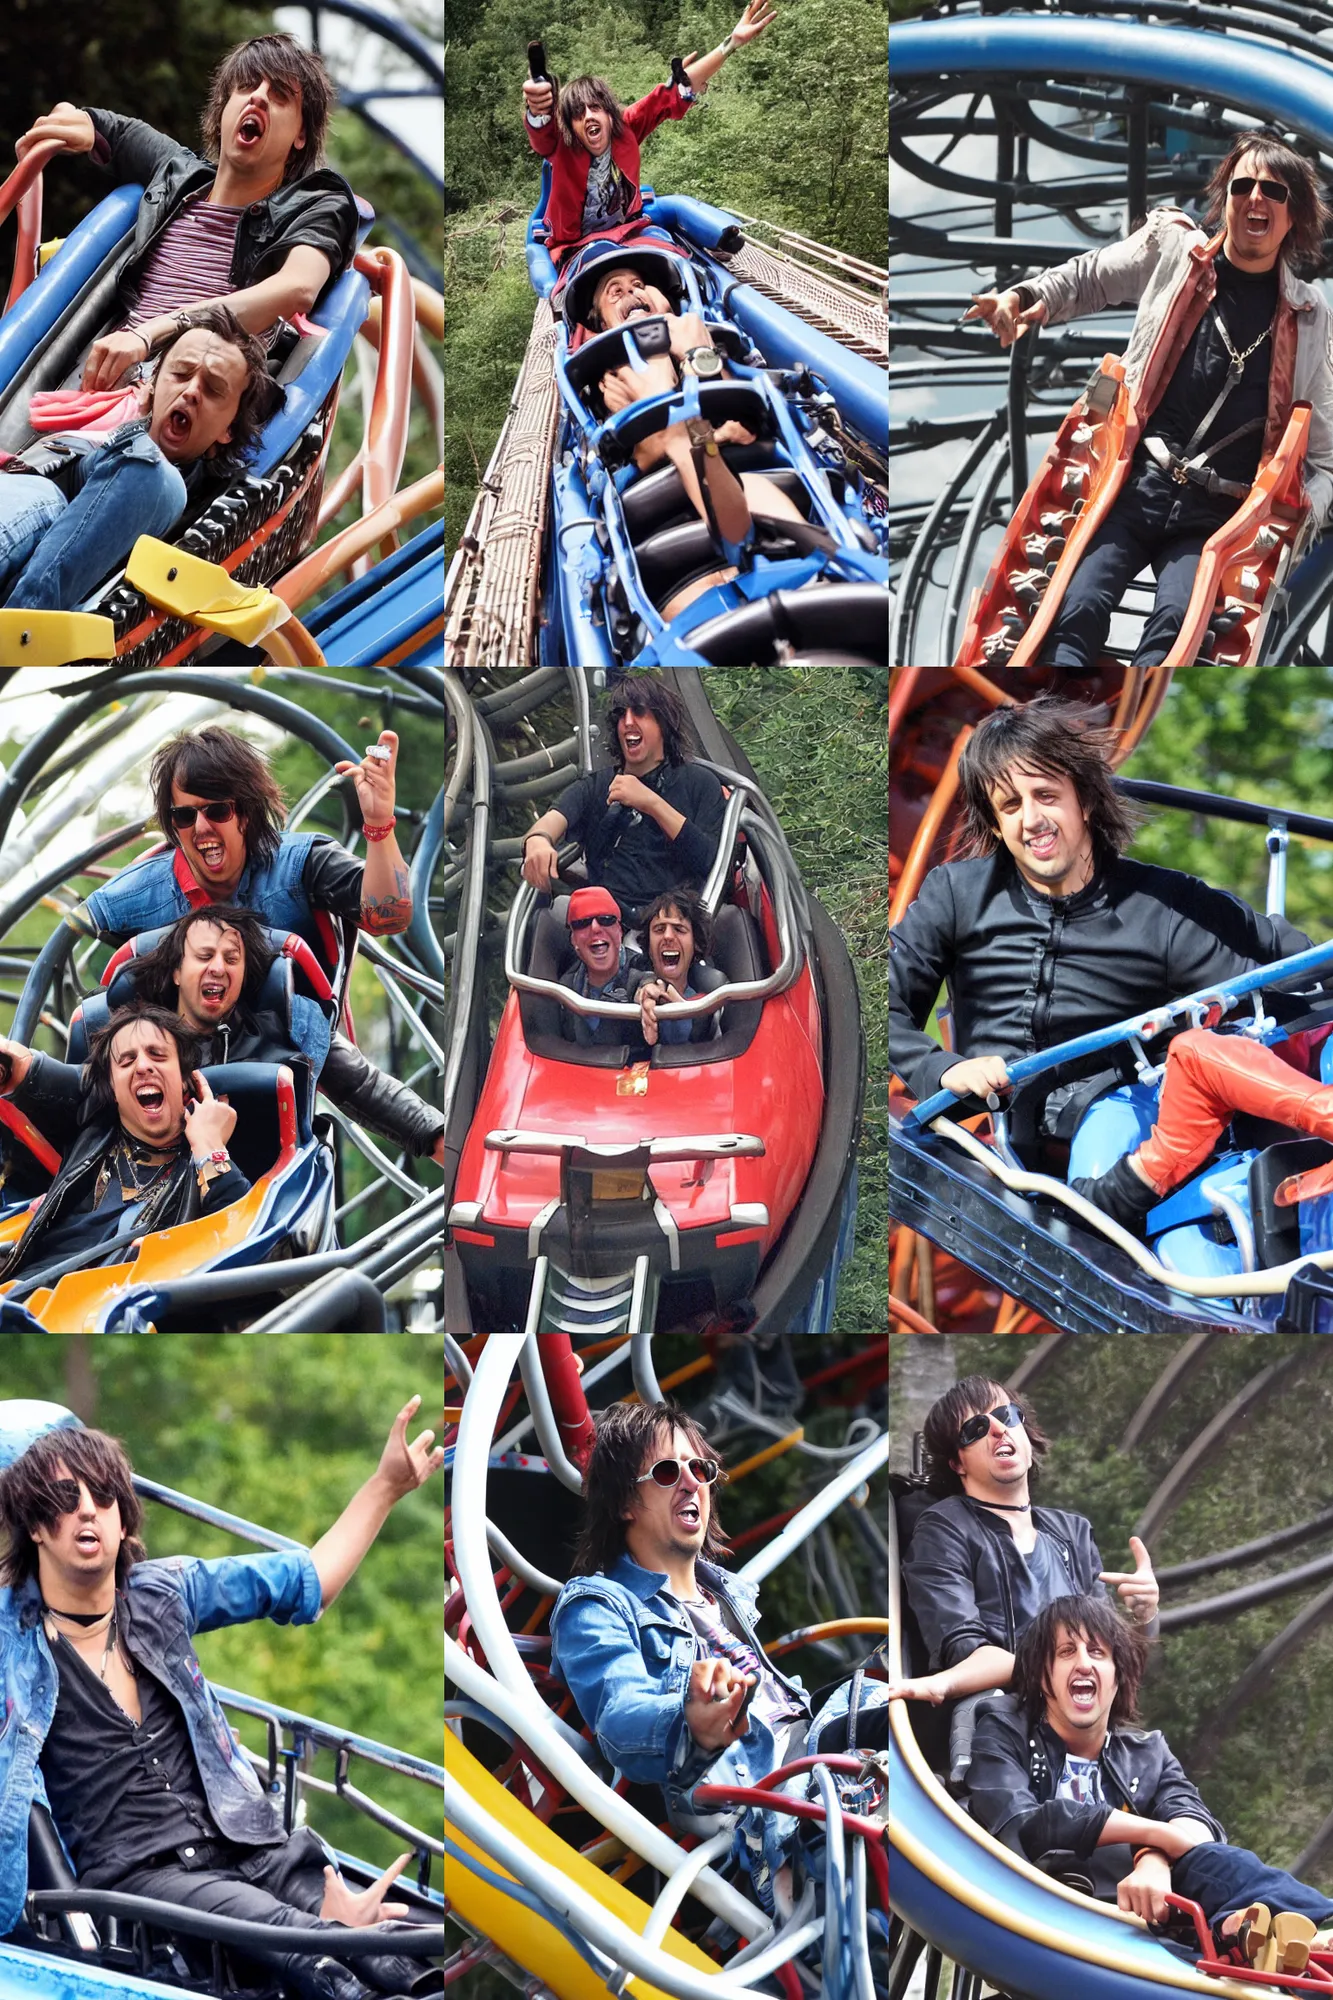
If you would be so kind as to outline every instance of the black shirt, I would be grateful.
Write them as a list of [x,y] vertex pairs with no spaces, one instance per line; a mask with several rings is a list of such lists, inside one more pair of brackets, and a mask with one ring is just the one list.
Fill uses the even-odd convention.
[[[931,871],[890,939],[890,1065],[920,1100],[937,1091],[942,1074],[961,1058],[992,1052],[1010,1060],[1043,1050],[1310,947],[1310,940],[1282,917],[1261,916],[1239,898],[1185,873],[1121,858],[1098,872],[1086,888],[1067,898],[1029,896],[1006,849],[988,857],[944,863]],[[924,1029],[943,983],[952,997],[955,1053],[946,1052]]]
[[719,779],[696,763],[662,764],[642,781],[684,817],[686,823],[672,841],[654,820],[630,808],[607,805],[607,794],[615,773],[606,767],[567,786],[554,807],[566,820],[569,835],[583,846],[590,883],[607,888],[619,903],[627,922],[661,891],[678,886],[701,887],[711,869],[722,824],[724,802]]
[[[110,1887],[136,1866],[157,1855],[221,1837],[208,1809],[182,1710],[176,1700],[144,1667],[136,1668],[142,1720],[136,1725],[99,1677],[101,1653],[89,1647],[91,1666],[61,1633],[52,1647],[59,1683],[55,1713],[40,1758],[53,1815],[81,1881],[92,1887]],[[119,1598],[118,1615],[123,1623],[125,1599]]]
[[[1246,361],[1240,381],[1233,387],[1205,433],[1188,453],[1191,458],[1252,420],[1256,427],[1208,458],[1207,465],[1224,479],[1251,485],[1260,460],[1267,411],[1273,339],[1260,337],[1275,319],[1279,298],[1277,266],[1258,275],[1239,270],[1220,251],[1215,261],[1216,296],[1190,340],[1146,428],[1149,434],[1162,437],[1176,454],[1183,454],[1227,377],[1230,358],[1214,315],[1220,314],[1237,355],[1260,342]],[[1193,503],[1196,512],[1218,525],[1235,511],[1235,499],[1198,493]],[[1155,486],[1168,479],[1140,444],[1134,460],[1133,483]]]

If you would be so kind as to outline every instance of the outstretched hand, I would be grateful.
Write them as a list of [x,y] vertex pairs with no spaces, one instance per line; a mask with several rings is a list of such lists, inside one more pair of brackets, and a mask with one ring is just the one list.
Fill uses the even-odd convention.
[[412,1859],[411,1852],[401,1855],[376,1881],[360,1892],[353,1891],[334,1867],[326,1866],[324,1870],[325,1890],[319,1913],[319,1918],[353,1928],[369,1927],[385,1920],[406,1918],[411,1912],[405,1903],[386,1903],[384,1898],[393,1883]]
[[378,1476],[392,1489],[395,1502],[422,1485],[444,1463],[444,1446],[432,1447],[435,1434],[433,1430],[424,1430],[412,1443],[407,1440],[407,1425],[420,1407],[422,1397],[415,1395],[398,1413],[379,1461]]
[[749,0],[739,22],[731,32],[731,41],[737,45],[744,45],[760,34],[776,17],[776,10],[769,4],[769,0]]
[[1159,1601],[1159,1588],[1153,1569],[1151,1558],[1145,1544],[1138,1536],[1130,1535],[1129,1544],[1135,1567],[1132,1573],[1100,1572],[1100,1580],[1117,1590],[1129,1615],[1139,1624],[1149,1624],[1157,1614]]
[[386,729],[380,732],[376,748],[389,751],[388,758],[376,757],[369,752],[358,765],[343,759],[334,768],[341,776],[351,774],[365,823],[374,826],[385,826],[393,820],[396,799],[395,778],[399,739],[394,731]]
[[1009,347],[1030,328],[1045,325],[1047,318],[1047,307],[1039,301],[1022,310],[1018,293],[1012,289],[1002,293],[988,293],[974,296],[973,303],[963,316],[964,320],[982,319],[999,340],[1002,347]]

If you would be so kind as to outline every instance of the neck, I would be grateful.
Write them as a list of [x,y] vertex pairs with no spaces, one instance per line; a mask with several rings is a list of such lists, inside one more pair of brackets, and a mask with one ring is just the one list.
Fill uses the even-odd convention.
[[87,1614],[101,1614],[113,1610],[115,1601],[115,1570],[101,1577],[72,1577],[58,1571],[39,1555],[39,1585],[43,1601],[48,1609]]
[[632,766],[627,762],[624,767],[624,774],[643,781],[665,763],[665,757],[659,757],[649,763]]
[[244,206],[264,199],[273,194],[282,183],[282,171],[273,172],[269,169],[257,174],[225,162],[220,163],[214,183],[207,197],[207,203],[225,206]]
[[122,1138],[127,1144],[141,1148],[156,1154],[164,1155],[175,1151],[180,1144],[183,1136],[183,1128],[170,1137],[160,1141],[156,1139],[136,1133],[122,1121],[120,1129]]
[[681,1555],[670,1549],[655,1552],[638,1548],[627,1542],[627,1549],[633,1560],[643,1568],[655,1573],[665,1572],[669,1590],[678,1599],[693,1599],[701,1593],[695,1575],[695,1558],[691,1555]]
[[1021,1508],[1030,1504],[1028,1477],[1026,1473],[1012,1485],[1002,1486],[992,1481],[973,1478],[964,1478],[964,1491],[967,1497],[980,1504],[988,1506],[1000,1506],[1010,1509]]
[[1278,261],[1280,249],[1269,252],[1247,250],[1242,244],[1233,243],[1229,235],[1224,242],[1223,249],[1228,262],[1235,268],[1249,275],[1261,275],[1272,270]]
[[1053,1732],[1064,1744],[1067,1750],[1076,1756],[1088,1759],[1095,1759],[1100,1755],[1109,1734],[1107,1723],[1104,1717],[1082,1729],[1054,1717],[1048,1708],[1046,1720]]

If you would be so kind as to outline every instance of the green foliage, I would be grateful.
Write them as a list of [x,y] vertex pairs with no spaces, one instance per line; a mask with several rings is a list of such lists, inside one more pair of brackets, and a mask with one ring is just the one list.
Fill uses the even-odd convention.
[[709,669],[708,690],[713,709],[746,750],[789,840],[803,879],[844,933],[858,978],[867,1048],[867,1085],[860,1145],[857,1248],[839,1280],[836,1326],[850,1330],[883,1327],[887,1314],[887,1266],[883,1241],[887,1201],[887,913],[884,894],[887,811],[885,683],[874,669]]
[[[540,190],[539,164],[524,136],[520,95],[528,38],[543,33],[548,64],[562,82],[584,72],[606,75],[621,102],[629,104],[669,76],[670,58],[715,48],[738,18],[739,8],[664,0],[581,0],[544,25],[516,0],[486,0],[451,10],[446,168],[449,252],[445,288],[450,307],[449,519],[451,542],[460,530],[472,497],[454,482],[475,487],[499,429],[525,346],[533,301],[522,260],[523,226]],[[785,0],[771,29],[731,57],[684,120],[663,124],[644,146],[643,176],[659,193],[687,193],[783,225],[873,261],[886,260],[886,0]],[[518,311],[516,287],[527,294],[527,314]]]
[[[1125,774],[1320,815],[1328,811],[1328,758],[1333,739],[1333,706],[1323,668],[1275,667],[1245,674],[1207,666],[1176,676],[1164,707],[1142,746],[1125,765]],[[1155,811],[1132,849],[1139,858],[1196,873],[1264,908],[1267,871],[1264,827],[1232,825],[1179,812]],[[1289,852],[1287,911],[1292,921],[1318,939],[1333,933],[1333,847],[1296,837]]]
[[[84,1420],[121,1437],[139,1474],[310,1545],[319,1538],[374,1469],[396,1413],[415,1392],[424,1400],[409,1435],[439,1425],[444,1351],[433,1336],[166,1336],[145,1340],[19,1334],[6,1340],[4,1396],[45,1398],[74,1408]],[[204,1671],[215,1684],[262,1697],[439,1764],[442,1661],[440,1630],[442,1481],[437,1477],[398,1504],[341,1598],[313,1626],[283,1627],[260,1622],[203,1636],[197,1648]],[[209,1557],[250,1552],[248,1544],[151,1503],[144,1532],[150,1556],[185,1553]],[[335,1844],[384,1866],[401,1848],[395,1837],[344,1806],[320,1799],[311,1807],[310,1821]],[[439,1827],[438,1796],[409,1781],[354,1764],[352,1781],[423,1830]],[[263,1732],[246,1723],[244,1741],[262,1750]],[[331,1776],[331,1759],[320,1757],[318,1775]]]

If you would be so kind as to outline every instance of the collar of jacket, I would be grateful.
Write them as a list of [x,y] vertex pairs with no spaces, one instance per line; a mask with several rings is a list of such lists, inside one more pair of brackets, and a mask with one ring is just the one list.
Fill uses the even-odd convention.
[[[757,1586],[702,1560],[696,1560],[696,1581],[716,1595],[724,1596],[751,1615],[758,1593]],[[650,1572],[638,1564],[628,1553],[623,1553],[606,1574],[642,1601],[646,1602],[667,1588],[668,1579],[665,1573]]]
[[1063,916],[1079,916],[1106,903],[1109,897],[1112,867],[1097,866],[1091,879],[1083,888],[1066,897],[1043,896],[1038,892],[1029,892],[1008,849],[1000,846],[996,851],[996,857],[1007,876],[1012,893],[1030,903],[1041,897],[1035,907],[1057,909]]

